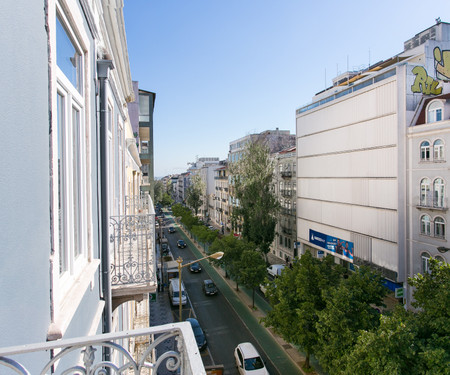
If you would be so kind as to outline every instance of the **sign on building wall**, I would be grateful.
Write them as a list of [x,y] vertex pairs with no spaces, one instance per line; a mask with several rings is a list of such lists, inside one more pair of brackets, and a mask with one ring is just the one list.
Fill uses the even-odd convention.
[[325,249],[329,252],[340,255],[343,259],[348,261],[353,262],[353,250],[354,246],[353,242],[348,241],[321,233],[310,229],[309,232],[309,241],[313,244],[321,247]]

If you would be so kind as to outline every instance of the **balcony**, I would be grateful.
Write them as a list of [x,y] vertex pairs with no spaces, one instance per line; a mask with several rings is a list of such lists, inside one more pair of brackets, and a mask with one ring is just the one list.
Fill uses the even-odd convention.
[[[88,375],[101,374],[157,374],[159,369],[166,369],[184,375],[207,375],[190,324],[183,322],[141,329],[47,342],[4,348],[0,348],[0,373],[11,372],[24,375],[56,373],[65,374],[84,374]],[[167,340],[172,340],[174,350],[166,351]],[[106,354],[109,359],[105,360],[102,355]],[[138,353],[133,357],[132,353]]]
[[140,197],[127,197],[125,211],[130,214],[110,217],[110,245],[111,267],[112,301],[112,309],[129,300],[141,301],[146,293],[156,292],[157,286],[157,279],[155,255],[155,218],[153,206],[149,195],[144,195]]
[[281,209],[281,213],[285,215],[291,216],[295,216],[295,210],[290,208],[282,207]]
[[293,190],[289,189],[282,189],[280,192],[282,196],[287,197],[291,197],[293,194]]
[[292,235],[293,231],[292,228],[285,226],[281,226],[282,230],[283,233],[287,235]]
[[415,206],[419,209],[425,209],[441,211],[447,211],[448,209],[448,202],[447,198],[443,198],[439,199],[435,198],[424,198],[419,200],[418,204]]
[[292,176],[292,171],[282,171],[281,174],[282,177],[285,178],[291,178]]

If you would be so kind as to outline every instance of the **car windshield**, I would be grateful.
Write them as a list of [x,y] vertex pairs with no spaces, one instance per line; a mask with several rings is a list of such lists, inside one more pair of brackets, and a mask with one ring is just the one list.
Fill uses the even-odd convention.
[[212,283],[208,283],[207,285],[206,283],[206,288],[210,289],[214,289],[215,285]]
[[261,358],[260,357],[256,357],[254,358],[248,358],[244,360],[244,364],[245,370],[253,370],[260,369],[264,367],[264,364]]

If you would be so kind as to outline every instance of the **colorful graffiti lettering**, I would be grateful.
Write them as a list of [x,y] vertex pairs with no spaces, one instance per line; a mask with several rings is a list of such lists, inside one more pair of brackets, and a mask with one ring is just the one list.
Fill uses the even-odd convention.
[[442,51],[439,47],[435,47],[433,52],[434,54],[436,76],[438,79],[440,74],[444,79],[450,79],[450,50],[446,50]]
[[442,91],[442,87],[437,87],[440,83],[432,78],[433,77],[428,76],[427,72],[423,66],[417,66],[412,69],[412,73],[416,76],[414,83],[411,87],[412,92],[417,93],[421,92],[426,95],[439,95]]

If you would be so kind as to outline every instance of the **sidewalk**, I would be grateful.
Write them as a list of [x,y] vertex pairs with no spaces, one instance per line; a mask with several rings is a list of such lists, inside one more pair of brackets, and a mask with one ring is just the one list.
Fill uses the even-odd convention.
[[[274,359],[274,363],[278,359],[279,370],[284,374],[292,374],[296,373],[306,375],[306,373],[301,369],[301,365],[305,360],[305,356],[300,353],[295,347],[285,341],[270,328],[265,327],[259,320],[265,316],[270,309],[270,306],[266,300],[259,295],[255,293],[255,309],[252,308],[252,292],[239,284],[239,291],[236,291],[235,282],[230,279],[225,277],[225,273],[223,269],[210,266],[221,279],[213,278],[213,281],[217,284],[219,288],[226,296],[230,303],[241,317],[252,332],[258,332],[257,338],[261,345],[264,343],[270,347],[270,357]],[[202,247],[191,239],[185,230],[182,225],[178,225],[190,242],[195,245],[195,249],[199,258],[206,255]],[[291,363],[281,360],[284,353],[291,361]],[[275,341],[278,345],[278,348],[273,347],[271,341]],[[308,375],[317,375],[317,372],[311,371]],[[223,288],[225,284],[228,288]]]

